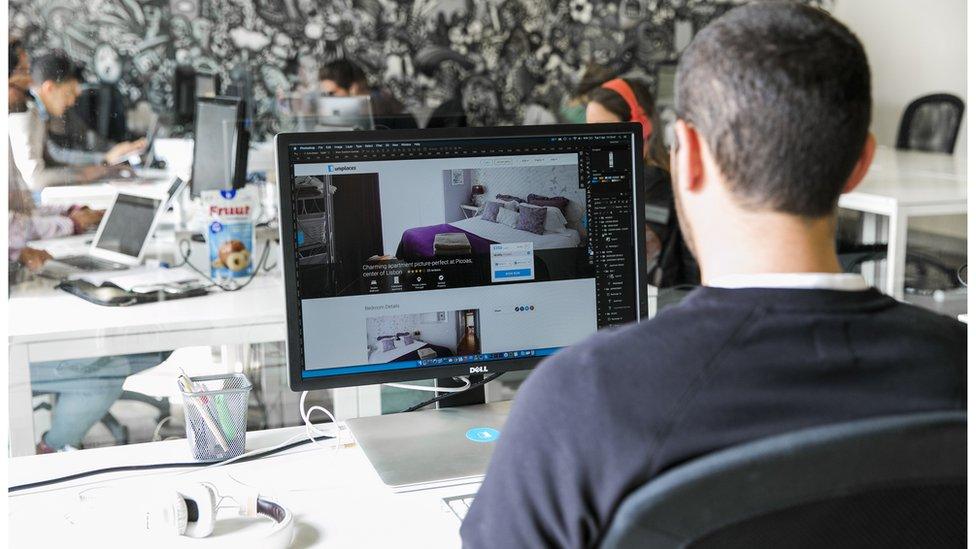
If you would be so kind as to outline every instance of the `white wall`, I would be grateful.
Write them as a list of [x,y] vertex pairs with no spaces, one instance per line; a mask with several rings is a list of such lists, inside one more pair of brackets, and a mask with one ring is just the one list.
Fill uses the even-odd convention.
[[[910,101],[920,96],[936,92],[950,92],[966,100],[967,88],[967,65],[966,0],[835,0],[832,13],[858,36],[865,47],[872,72],[872,85],[874,97],[874,113],[872,128],[880,144],[894,146],[901,114]],[[966,154],[966,125],[967,111],[956,146],[956,154]]]

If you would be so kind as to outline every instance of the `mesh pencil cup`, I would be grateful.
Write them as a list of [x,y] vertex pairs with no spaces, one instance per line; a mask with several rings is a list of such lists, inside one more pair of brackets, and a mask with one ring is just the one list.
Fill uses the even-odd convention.
[[244,453],[249,394],[251,389],[251,384],[243,374],[224,374],[189,378],[193,389],[192,393],[180,384],[184,407],[186,432],[192,455],[197,461],[220,461],[238,456]]

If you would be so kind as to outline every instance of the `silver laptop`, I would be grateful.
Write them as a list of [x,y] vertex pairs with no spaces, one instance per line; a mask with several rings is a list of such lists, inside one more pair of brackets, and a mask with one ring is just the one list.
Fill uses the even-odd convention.
[[[346,423],[357,443],[362,449],[384,483],[398,491],[405,491],[432,488],[432,483],[441,486],[476,482],[484,475],[498,435],[502,430],[511,406],[511,401],[398,414],[348,419]],[[437,443],[432,445],[432,437],[436,437]]]
[[75,274],[90,272],[124,270],[141,264],[147,247],[161,216],[185,184],[180,178],[173,178],[165,195],[158,195],[127,192],[117,194],[112,204],[106,211],[87,253],[78,255],[59,256],[46,262],[40,274],[45,277],[62,279]]
[[333,96],[323,96],[318,98],[317,105],[318,124],[321,130],[335,129],[362,130],[370,130],[374,129],[373,117],[370,97],[368,95],[358,96],[339,97]]

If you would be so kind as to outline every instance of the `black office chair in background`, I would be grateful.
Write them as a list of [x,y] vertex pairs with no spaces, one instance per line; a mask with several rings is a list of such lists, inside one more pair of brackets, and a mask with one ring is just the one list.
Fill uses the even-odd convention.
[[952,94],[940,93],[923,96],[916,99],[907,106],[902,117],[897,138],[896,148],[900,149],[953,154],[965,107],[962,99]]
[[962,411],[925,413],[869,419],[808,429],[756,441],[711,454],[676,468],[640,487],[622,502],[601,545],[603,549],[693,547],[697,549],[732,548],[964,547],[966,542],[966,415]]
[[[939,93],[923,96],[912,101],[906,108],[901,119],[896,145],[897,149],[953,154],[965,107],[963,100],[952,94]],[[846,272],[855,272],[863,262],[883,260],[887,252],[887,244],[862,244],[840,238],[837,243],[838,253],[842,266]],[[911,251],[906,260],[924,277],[929,273],[939,273],[939,277],[949,281],[949,287],[955,287],[953,275],[955,269],[937,258]]]

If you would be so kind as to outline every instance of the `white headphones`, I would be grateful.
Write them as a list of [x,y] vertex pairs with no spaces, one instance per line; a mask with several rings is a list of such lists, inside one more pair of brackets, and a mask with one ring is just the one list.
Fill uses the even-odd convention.
[[[81,500],[92,513],[93,517],[111,519],[115,527],[122,523],[126,532],[148,534],[154,537],[173,537],[205,538],[214,532],[218,507],[224,499],[235,499],[228,496],[220,496],[212,485],[198,483],[181,486],[174,492],[161,491],[149,496],[147,501],[145,494],[139,494],[139,498],[123,497],[112,498],[111,509],[107,509],[102,497],[80,496]],[[265,535],[253,537],[239,537],[208,540],[208,545],[220,540],[222,546],[232,542],[236,548],[247,547],[278,549],[286,549],[292,543],[295,529],[293,513],[278,503],[254,495],[247,496],[242,504],[237,501],[240,515],[247,517],[266,516],[274,523]],[[189,545],[198,545],[202,540]]]

